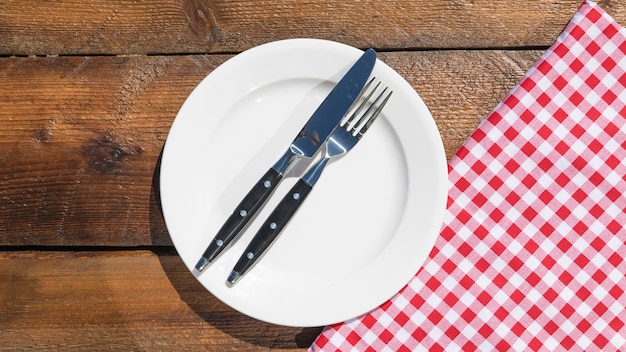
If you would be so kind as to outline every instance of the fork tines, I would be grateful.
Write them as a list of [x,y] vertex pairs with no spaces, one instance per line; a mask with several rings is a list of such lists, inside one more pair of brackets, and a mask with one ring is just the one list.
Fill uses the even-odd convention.
[[[347,129],[352,135],[359,138],[364,134],[379,115],[382,109],[389,99],[393,91],[388,92],[388,87],[384,87],[380,92],[381,85],[381,81],[378,81],[370,91],[370,88],[377,77],[372,77],[363,88],[350,111],[352,111],[348,118],[344,120],[340,125]],[[371,103],[370,102],[371,99],[377,91],[380,91]],[[366,111],[362,112],[363,108]],[[353,107],[357,104],[356,108]]]

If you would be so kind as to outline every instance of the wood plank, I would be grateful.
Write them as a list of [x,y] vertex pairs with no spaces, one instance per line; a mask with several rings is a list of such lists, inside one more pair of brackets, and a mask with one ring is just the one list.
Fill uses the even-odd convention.
[[322,328],[292,328],[263,323],[238,313],[215,298],[199,284],[175,254],[162,253],[158,255],[149,251],[90,252],[0,252],[0,322],[0,343],[3,351],[22,351],[28,349],[44,349],[82,351],[115,350],[204,351],[305,351]]
[[[552,43],[580,5],[582,0],[539,0],[530,2],[501,0],[456,1],[440,0],[429,1],[397,0],[378,1],[286,0],[262,0],[228,1],[191,0],[177,1],[156,0],[38,1],[25,6],[22,1],[9,0],[0,2],[0,55],[60,55],[163,54],[237,52],[273,40],[300,37],[312,37],[333,40],[359,47],[374,47],[380,49],[437,48],[468,48],[545,47]],[[620,22],[626,22],[626,3],[606,0],[599,3]]]
[[[104,246],[171,245],[161,214],[158,201],[158,175],[159,157],[170,126],[178,110],[192,89],[212,70],[230,56],[224,55],[181,56],[0,58],[0,94],[5,108],[0,110],[0,241],[3,245]],[[381,53],[380,57],[410,82],[431,110],[441,132],[448,157],[452,156],[459,146],[540,55],[539,51],[434,51]]]
[[[170,125],[185,98],[202,78],[227,58],[223,56],[199,56],[194,57],[77,57],[37,58],[8,58],[0,60],[0,75],[5,83],[0,89],[6,108],[0,112],[0,236],[0,242],[5,244],[44,245],[66,244],[85,245],[133,245],[168,242],[167,235],[158,213],[153,181],[153,175]],[[149,227],[157,220],[157,228]]]

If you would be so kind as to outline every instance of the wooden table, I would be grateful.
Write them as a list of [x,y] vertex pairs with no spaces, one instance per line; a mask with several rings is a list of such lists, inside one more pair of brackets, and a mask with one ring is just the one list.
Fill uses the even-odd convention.
[[[0,2],[0,347],[2,351],[38,349],[92,351],[96,350],[253,351],[278,350],[305,351],[321,328],[290,328],[263,323],[233,311],[202,288],[184,266],[172,246],[159,206],[159,157],[173,119],[191,90],[211,71],[238,52],[274,40],[298,37],[326,38],[361,48],[374,47],[381,58],[410,82],[429,107],[440,130],[449,157],[555,39],[581,3],[577,0],[539,1],[471,0],[300,1],[118,0],[31,2],[4,0]],[[607,0],[600,4],[622,23],[626,23],[626,4]]]

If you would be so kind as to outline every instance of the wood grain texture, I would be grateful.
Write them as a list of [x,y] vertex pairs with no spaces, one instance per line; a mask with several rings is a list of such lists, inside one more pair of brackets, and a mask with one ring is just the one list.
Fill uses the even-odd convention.
[[[299,37],[310,37],[334,40],[362,48],[369,47],[393,50],[416,48],[476,48],[543,47],[550,45],[580,5],[580,0],[545,0],[529,1],[489,0],[442,0],[426,1],[400,0],[337,1],[325,0],[247,0],[243,1],[211,0],[150,0],[42,1],[31,2],[26,7],[22,1],[6,0],[0,3],[0,55],[104,55],[127,54],[167,54],[237,52],[274,40]],[[601,5],[619,20],[626,21],[626,3],[617,1],[600,1]]]
[[2,351],[40,350],[45,349],[59,351],[98,351],[103,350],[148,351],[302,351],[311,344],[322,328],[292,328],[263,323],[242,315],[219,301],[199,284],[174,253],[155,253],[143,250],[128,251],[82,252],[0,252],[0,344]]
[[[0,75],[4,83],[0,89],[0,95],[11,108],[0,111],[0,198],[0,242],[5,244],[44,245],[64,244],[85,245],[136,245],[163,241],[167,236],[162,228],[151,231],[149,225],[155,209],[153,177],[170,124],[187,95],[208,72],[226,59],[222,56],[197,57],[75,57],[39,58],[8,58],[0,60]],[[158,237],[154,242],[150,235]]]
[[[0,62],[0,95],[9,109],[0,110],[0,242],[7,245],[93,246],[171,245],[158,204],[158,178],[159,156],[176,113],[192,89],[211,71],[230,56],[224,55],[181,56],[2,58]],[[452,155],[480,122],[503,97],[540,55],[539,51],[434,51],[430,52],[399,52],[381,53],[380,57],[410,82],[430,109],[441,132],[448,157]]]

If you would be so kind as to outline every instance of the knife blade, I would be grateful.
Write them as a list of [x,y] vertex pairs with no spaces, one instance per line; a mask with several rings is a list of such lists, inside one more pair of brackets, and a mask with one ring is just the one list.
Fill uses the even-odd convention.
[[367,49],[336,85],[312,115],[294,139],[281,158],[267,171],[242,200],[231,214],[211,241],[196,265],[195,269],[201,272],[213,262],[253,217],[267,200],[279,184],[290,165],[298,158],[308,158],[314,156],[358,97],[370,74],[376,61],[376,52],[372,49]]

